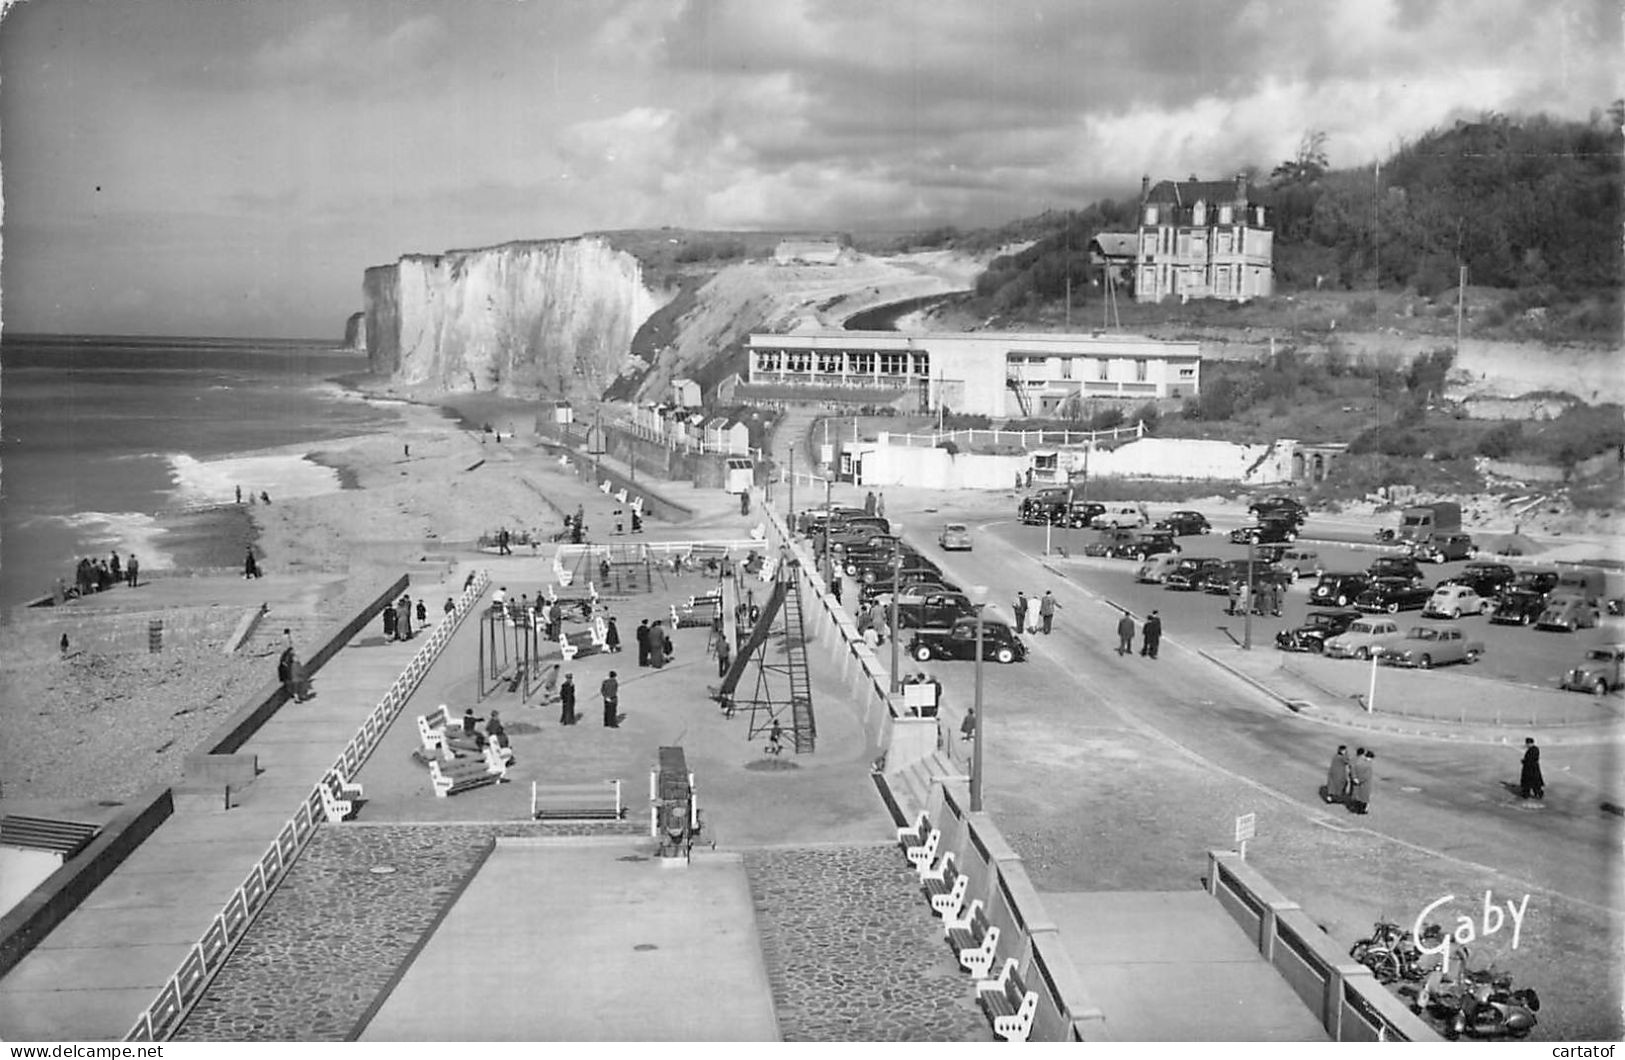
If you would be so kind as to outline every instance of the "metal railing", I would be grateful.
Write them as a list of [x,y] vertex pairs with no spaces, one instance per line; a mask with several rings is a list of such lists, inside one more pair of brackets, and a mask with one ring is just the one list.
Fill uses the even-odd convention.
[[1132,425],[1095,431],[975,429],[922,433],[887,433],[890,444],[931,448],[950,441],[965,449],[983,446],[1015,445],[1025,449],[1090,445],[1146,436],[1146,427],[1142,420]]

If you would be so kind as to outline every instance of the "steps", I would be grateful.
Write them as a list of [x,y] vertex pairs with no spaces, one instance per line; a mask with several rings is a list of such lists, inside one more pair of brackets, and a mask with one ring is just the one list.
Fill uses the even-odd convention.
[[909,820],[928,806],[933,779],[941,778],[960,783],[968,783],[965,768],[955,762],[946,751],[939,750],[928,757],[886,776],[887,783],[905,816]]

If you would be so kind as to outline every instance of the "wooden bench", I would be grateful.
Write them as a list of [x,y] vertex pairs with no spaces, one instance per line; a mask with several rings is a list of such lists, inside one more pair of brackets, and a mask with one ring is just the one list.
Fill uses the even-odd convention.
[[958,871],[954,853],[947,850],[937,868],[929,871],[922,881],[922,888],[926,893],[934,914],[946,920],[956,918],[967,894],[969,881],[968,877]]
[[0,843],[10,846],[58,854],[65,861],[76,854],[100,833],[101,827],[93,824],[36,817],[24,815],[7,814],[0,818]]
[[962,967],[979,980],[990,976],[1000,932],[998,927],[990,924],[987,919],[984,908],[979,901],[973,904],[973,908],[965,927],[949,927],[946,932],[948,942],[956,954]]
[[474,745],[463,735],[461,717],[454,715],[446,704],[441,704],[428,715],[420,716],[416,719],[422,753],[425,757],[436,756],[447,758],[453,757],[457,748],[452,745],[460,743],[464,750],[474,750]]
[[338,823],[352,815],[355,809],[355,802],[363,798],[363,790],[361,785],[347,781],[337,770],[329,770],[322,780],[320,790],[323,805],[328,822]]
[[897,828],[897,840],[900,846],[906,851],[913,846],[923,845],[929,836],[931,829],[929,818],[927,812],[921,811],[917,816],[915,823],[910,826]]
[[1005,1041],[1027,1041],[1036,1012],[1038,998],[1036,992],[1027,988],[1016,969],[1016,959],[1007,959],[999,976],[983,980],[977,984],[977,1000],[989,1018],[995,1034]]
[[625,815],[620,779],[605,782],[578,784],[542,784],[532,781],[531,818],[538,820],[622,820]]

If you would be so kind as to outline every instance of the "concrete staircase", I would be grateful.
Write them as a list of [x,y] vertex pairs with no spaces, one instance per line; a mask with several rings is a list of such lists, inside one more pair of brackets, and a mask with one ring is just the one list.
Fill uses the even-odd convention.
[[933,778],[941,778],[968,783],[965,767],[955,762],[947,752],[939,750],[928,757],[886,776],[888,787],[905,815],[910,820],[928,806]]
[[775,429],[772,443],[771,456],[783,473],[788,474],[790,469],[790,452],[795,451],[794,468],[798,474],[806,474],[814,470],[815,453],[809,452],[806,443],[806,436],[812,422],[819,418],[821,411],[811,408],[793,407],[788,409]]

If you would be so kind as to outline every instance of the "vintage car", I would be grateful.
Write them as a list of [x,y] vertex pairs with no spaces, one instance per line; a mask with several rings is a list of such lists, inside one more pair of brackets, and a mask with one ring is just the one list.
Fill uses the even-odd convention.
[[[958,618],[951,626],[938,628],[923,628],[916,631],[908,647],[909,654],[918,661],[941,660],[972,660],[975,656],[976,619],[972,616]],[[983,658],[1003,663],[1026,661],[1028,649],[1010,626],[997,619],[984,618],[982,622]]]
[[[1560,580],[1560,575],[1557,570],[1548,568],[1518,572],[1503,583],[1503,590],[1515,590],[1535,593],[1543,597],[1556,588]],[[1496,564],[1495,566],[1510,572],[1511,568]],[[1469,571],[1479,564],[1468,564]]]
[[[920,604],[932,596],[943,594],[958,594],[957,589],[941,582],[917,582],[900,586],[897,598],[900,607]],[[871,597],[872,602],[884,608],[890,608],[892,596],[888,585]]]
[[1565,672],[1559,686],[1565,689],[1588,691],[1600,696],[1625,685],[1625,644],[1607,644],[1594,646],[1588,650],[1584,659]]
[[1400,577],[1382,577],[1374,580],[1370,588],[1355,598],[1354,607],[1364,612],[1385,612],[1391,613],[1422,608],[1431,596],[1432,590],[1425,585]]
[[[1510,569],[1498,564],[1479,564],[1473,563],[1467,565],[1462,571],[1445,579],[1440,584],[1464,585],[1470,587],[1482,597],[1493,599],[1499,596],[1513,580]],[[1552,580],[1539,591],[1542,596],[1555,584],[1555,571]]]
[[1508,587],[1501,592],[1488,618],[1491,624],[1514,624],[1527,626],[1539,618],[1546,608],[1546,593],[1529,591]]
[[1393,618],[1369,616],[1355,620],[1344,632],[1327,638],[1324,645],[1324,654],[1331,658],[1349,658],[1366,659],[1370,658],[1388,644],[1396,642],[1405,637],[1405,631]]
[[1307,519],[1308,512],[1306,507],[1294,499],[1283,495],[1275,495],[1261,498],[1252,502],[1247,510],[1262,521],[1271,518],[1279,518],[1299,526]]
[[1409,551],[1418,560],[1439,564],[1469,558],[1476,550],[1470,536],[1465,534],[1434,535],[1426,541],[1414,543]]
[[1163,579],[1164,588],[1185,591],[1199,590],[1202,579],[1210,572],[1223,569],[1225,561],[1211,557],[1188,557],[1181,557]]
[[1183,561],[1181,555],[1176,552],[1167,552],[1146,558],[1135,572],[1135,580],[1142,583],[1159,584]]
[[1295,541],[1298,535],[1298,524],[1288,520],[1269,518],[1253,525],[1239,527],[1229,533],[1229,539],[1232,543],[1241,544],[1289,543]]
[[1203,514],[1194,510],[1175,510],[1155,524],[1156,528],[1167,530],[1177,536],[1188,536],[1206,534],[1211,531],[1211,525]]
[[1340,608],[1347,607],[1362,593],[1371,587],[1371,577],[1363,572],[1328,572],[1322,573],[1316,585],[1311,587],[1309,595],[1311,604],[1320,605],[1334,605]]
[[1105,505],[1094,502],[1079,501],[1075,500],[1070,507],[1067,525],[1074,528],[1088,527],[1093,525],[1093,520],[1107,510]]
[[1136,529],[1147,525],[1148,521],[1144,512],[1140,507],[1124,505],[1114,505],[1106,508],[1106,510],[1094,516],[1091,525],[1103,529]]
[[[1246,559],[1221,560],[1218,566],[1207,571],[1200,580],[1199,587],[1206,593],[1220,595],[1229,593],[1231,585],[1246,580],[1249,566]],[[1257,570],[1267,568],[1267,564],[1255,562],[1252,566]]]
[[938,537],[939,546],[945,551],[956,550],[971,551],[973,547],[970,532],[965,523],[948,523],[943,528]]
[[1479,595],[1474,589],[1466,585],[1445,583],[1435,588],[1422,609],[1422,617],[1438,617],[1458,619],[1464,614],[1482,614],[1491,607],[1492,602]]
[[950,626],[961,617],[974,614],[974,608],[968,597],[958,592],[936,592],[916,601],[900,595],[898,606],[898,628],[903,629]]
[[1082,552],[1088,556],[1104,557],[1112,555],[1115,548],[1138,541],[1140,536],[1138,532],[1132,529],[1112,530],[1100,530],[1095,539],[1086,543]]
[[890,546],[885,547],[860,545],[851,546],[833,559],[847,575],[862,580],[865,573],[873,569],[888,571],[895,556],[901,555],[904,566],[934,565],[922,555],[904,543],[896,547]]
[[[850,551],[889,551],[904,544],[901,538],[865,526],[850,526],[841,532],[830,534],[828,539],[830,552],[839,563],[839,557]],[[821,544],[823,538],[813,539],[815,547]]]
[[1037,491],[1023,499],[1018,506],[1018,516],[1021,522],[1027,525],[1064,524],[1067,517],[1067,505],[1069,490],[1064,487],[1049,487]]
[[1272,562],[1288,573],[1294,583],[1303,576],[1319,576],[1323,569],[1318,552],[1299,546],[1291,546],[1281,550],[1280,555],[1273,558]]
[[894,580],[899,585],[927,582],[948,585],[941,571],[933,565],[918,562],[911,564],[906,564],[897,570],[895,579],[890,565],[865,567],[860,570],[858,579],[862,584],[863,594],[869,598],[879,593],[888,591]]
[[1416,582],[1421,582],[1424,576],[1415,559],[1407,555],[1401,556],[1381,556],[1376,558],[1368,568],[1368,573],[1373,580],[1385,578],[1404,578]]
[[1321,610],[1309,612],[1303,625],[1295,628],[1278,632],[1276,636],[1277,646],[1283,650],[1319,653],[1324,653],[1327,639],[1344,632],[1361,617],[1359,612],[1348,610]]
[[1183,551],[1167,531],[1141,530],[1135,532],[1131,539],[1112,544],[1105,554],[1111,558],[1133,559],[1142,561],[1152,556]]
[[1459,626],[1417,626],[1410,629],[1404,638],[1382,646],[1378,658],[1380,662],[1390,665],[1415,667],[1424,669],[1453,662],[1473,663],[1484,653],[1483,642],[1469,639]]
[[868,513],[861,508],[834,506],[827,508],[821,507],[804,511],[798,516],[797,529],[806,536],[813,537],[821,533],[826,523],[833,522],[840,523],[851,519],[868,517]]
[[1597,606],[1581,596],[1564,594],[1549,597],[1544,608],[1536,620],[1534,628],[1569,632],[1597,626],[1600,613]]

